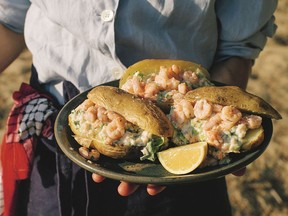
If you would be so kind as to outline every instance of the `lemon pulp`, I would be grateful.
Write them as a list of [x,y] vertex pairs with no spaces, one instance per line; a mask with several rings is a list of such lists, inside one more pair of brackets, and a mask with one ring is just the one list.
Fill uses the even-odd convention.
[[162,166],[169,172],[173,174],[186,174],[191,172],[197,168],[205,159],[207,154],[208,146],[206,142],[196,142],[198,143],[194,143],[181,146],[174,147],[160,152],[158,152],[158,158]]

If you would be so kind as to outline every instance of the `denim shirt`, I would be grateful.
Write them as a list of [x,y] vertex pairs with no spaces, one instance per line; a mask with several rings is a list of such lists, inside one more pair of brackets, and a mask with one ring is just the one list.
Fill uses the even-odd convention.
[[33,63],[37,70],[40,83],[44,83],[46,90],[55,95],[59,102],[63,103],[62,81],[67,80],[74,84],[81,92],[102,83],[118,79],[126,68],[137,61],[147,58],[173,58],[193,61],[209,69],[213,63],[224,60],[232,56],[238,56],[251,59],[256,59],[264,46],[268,37],[272,37],[276,29],[273,14],[277,5],[277,0],[184,0],[180,1],[174,0],[141,0],[99,0],[95,1],[55,0],[31,0],[31,4],[28,0],[0,0],[0,22],[13,30],[25,33],[26,44],[33,55]]

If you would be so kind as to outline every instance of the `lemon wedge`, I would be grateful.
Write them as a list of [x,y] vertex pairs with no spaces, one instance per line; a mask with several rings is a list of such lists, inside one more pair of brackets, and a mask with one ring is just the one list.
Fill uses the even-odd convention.
[[208,147],[207,143],[205,142],[196,142],[198,143],[186,144],[188,145],[179,146],[167,149],[157,153],[158,157],[158,158],[162,166],[169,172],[173,174],[186,174],[191,172],[197,168],[205,159],[207,155]]

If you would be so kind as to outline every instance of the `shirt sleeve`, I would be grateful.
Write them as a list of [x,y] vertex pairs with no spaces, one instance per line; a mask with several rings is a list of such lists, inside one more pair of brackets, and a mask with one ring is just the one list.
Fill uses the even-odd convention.
[[30,4],[29,0],[0,0],[0,23],[12,30],[19,33],[23,33],[24,28],[24,24],[27,11],[30,5]]
[[277,0],[236,0],[216,0],[216,12],[219,22],[218,45],[215,60],[217,62],[227,59],[232,56],[236,56],[251,59],[256,59],[264,47],[267,41],[267,37],[272,37],[275,33],[277,27],[275,23],[275,18],[273,15],[277,6]]

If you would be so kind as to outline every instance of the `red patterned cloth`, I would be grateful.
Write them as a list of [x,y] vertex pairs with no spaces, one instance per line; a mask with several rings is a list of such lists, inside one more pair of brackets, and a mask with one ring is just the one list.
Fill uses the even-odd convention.
[[41,136],[52,140],[53,134],[53,128],[50,116],[57,111],[53,105],[50,98],[46,95],[39,93],[29,85],[23,82],[19,90],[13,93],[14,104],[10,112],[7,122],[5,134],[2,141],[1,160],[3,172],[4,211],[4,215],[15,215],[15,206],[17,198],[17,180],[21,180],[29,178],[32,163],[34,156],[34,151],[36,147],[37,139]]

